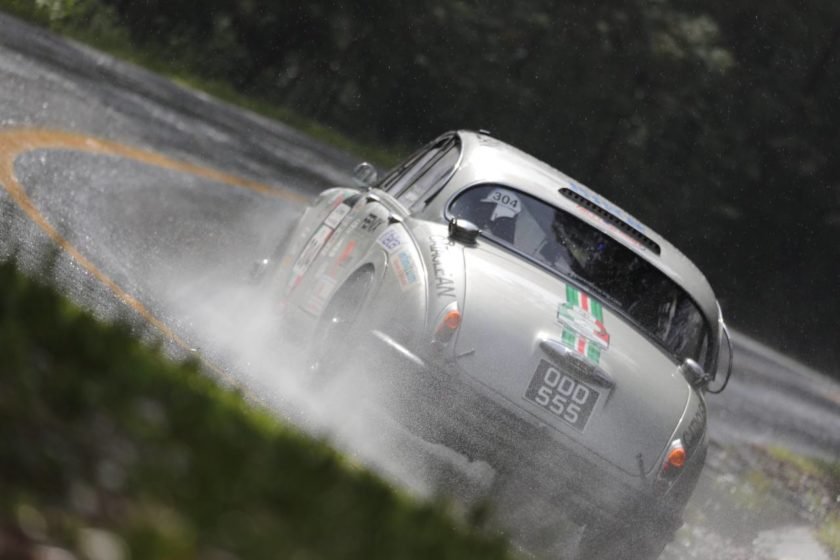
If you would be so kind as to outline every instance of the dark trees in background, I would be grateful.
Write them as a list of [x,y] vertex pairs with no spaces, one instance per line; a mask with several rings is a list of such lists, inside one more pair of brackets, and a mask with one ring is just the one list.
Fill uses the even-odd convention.
[[840,159],[836,155],[840,131],[840,5],[834,0],[793,1],[763,0],[689,2],[677,0],[600,1],[509,0],[372,0],[361,2],[238,0],[105,0],[115,7],[135,40],[210,76],[228,80],[244,91],[284,105],[365,140],[413,146],[445,130],[459,127],[488,128],[497,136],[530,151],[625,206],[677,244],[706,271],[722,299],[725,312],[736,326],[827,369],[840,372]]

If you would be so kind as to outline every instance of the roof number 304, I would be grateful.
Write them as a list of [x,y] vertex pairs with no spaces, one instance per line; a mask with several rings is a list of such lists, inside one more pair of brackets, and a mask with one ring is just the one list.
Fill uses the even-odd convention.
[[516,197],[509,194],[505,194],[497,190],[491,195],[492,201],[503,205],[511,208],[512,209],[517,209],[519,201]]
[[514,218],[521,210],[521,206],[520,201],[516,194],[502,189],[496,189],[481,201],[483,202],[492,203],[496,205],[492,214],[490,220],[494,221],[498,218]]

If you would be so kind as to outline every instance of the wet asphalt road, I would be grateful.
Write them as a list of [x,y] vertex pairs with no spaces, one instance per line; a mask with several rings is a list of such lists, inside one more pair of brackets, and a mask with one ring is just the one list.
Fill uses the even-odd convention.
[[[0,153],[21,152],[14,162],[14,173],[45,220],[127,293],[137,298],[166,324],[177,329],[184,318],[171,311],[180,294],[204,281],[241,273],[283,233],[301,209],[301,201],[329,186],[345,181],[354,160],[281,124],[231,108],[201,94],[183,89],[150,73],[59,38],[0,14],[0,134]],[[219,170],[254,181],[286,197],[278,197],[104,153],[85,153],[64,149],[41,149],[29,139],[17,140],[18,131],[35,129],[48,135],[41,143],[51,144],[50,134],[60,131],[118,143],[211,170]],[[0,255],[16,252],[25,268],[36,269],[54,243],[20,209],[7,190],[0,190]],[[53,272],[65,290],[104,317],[136,315],[72,258],[60,252]]]
[[[0,258],[15,254],[23,267],[34,271],[51,262],[46,271],[69,295],[104,318],[156,319],[185,344],[169,344],[174,354],[196,345],[206,354],[213,339],[203,327],[207,317],[195,311],[197,298],[224,307],[236,306],[235,296],[217,288],[242,282],[251,262],[271,251],[303,207],[300,201],[329,186],[345,182],[355,159],[285,126],[220,103],[90,49],[62,40],[0,14],[0,156],[14,157],[14,176],[32,206],[26,214],[6,179],[0,179]],[[709,398],[711,436],[716,443],[780,444],[801,452],[830,459],[840,458],[840,386],[742,336],[736,336],[735,374],[725,394]],[[248,179],[254,185],[244,186],[207,174],[203,176],[160,165],[157,157]],[[85,138],[135,148],[149,157],[123,157]],[[60,131],[89,144],[84,151],[56,139]],[[159,337],[159,329],[148,328],[147,337]],[[56,239],[61,239],[65,248],[55,253]]]

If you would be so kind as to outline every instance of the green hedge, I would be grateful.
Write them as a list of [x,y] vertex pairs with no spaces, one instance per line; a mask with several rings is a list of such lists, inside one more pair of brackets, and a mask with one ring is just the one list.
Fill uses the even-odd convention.
[[176,364],[134,339],[125,327],[104,325],[63,299],[52,289],[26,278],[8,264],[0,264],[0,557],[45,544],[69,549],[85,557],[97,545],[126,548],[132,558],[182,558],[228,554],[242,558],[469,558],[506,558],[506,546],[450,521],[439,506],[418,504],[397,493],[371,473],[352,467],[326,445],[310,439],[247,404],[239,394],[219,388],[192,363]]

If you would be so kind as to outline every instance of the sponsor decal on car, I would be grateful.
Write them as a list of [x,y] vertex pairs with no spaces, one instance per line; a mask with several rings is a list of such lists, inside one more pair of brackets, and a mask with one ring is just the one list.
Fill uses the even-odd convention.
[[363,219],[359,227],[362,231],[366,231],[370,233],[375,233],[384,222],[384,220],[375,213],[371,212]]
[[305,311],[318,316],[323,311],[328,301],[336,286],[337,281],[329,276],[325,275],[321,275],[317,279],[310,292],[309,297],[304,307]]
[[405,291],[413,286],[418,284],[419,279],[418,268],[414,259],[408,251],[404,250],[400,250],[392,256],[390,260],[392,268],[398,280],[403,291]]
[[386,228],[377,239],[377,243],[384,248],[389,255],[395,252],[407,242],[405,235],[401,227],[396,225]]
[[[330,251],[328,255],[330,259],[326,265],[325,263],[323,273],[333,278],[338,278],[340,272],[352,258],[357,244],[356,240],[350,239],[345,244],[335,243],[335,245]],[[340,253],[338,252],[340,248]]]
[[351,205],[342,203],[345,196],[341,193],[337,193],[331,200],[332,209],[315,234],[309,239],[293,265],[292,273],[286,288],[286,295],[290,294],[301,282],[303,277],[334,233],[345,231],[341,225],[352,209]]
[[566,182],[569,188],[592,203],[611,213],[637,230],[641,233],[647,232],[645,226],[632,216],[623,210],[597,194],[580,185],[570,180]]
[[582,206],[578,206],[579,211],[589,217],[594,221],[600,223],[602,227],[608,230],[617,237],[619,237],[635,247],[642,251],[648,251],[648,248],[636,239],[592,211]]
[[346,204],[341,204],[332,210],[324,222],[324,225],[332,229],[335,229],[347,215],[352,207]]
[[335,262],[336,266],[342,267],[348,262],[352,255],[355,249],[357,242],[351,238],[344,246],[341,252],[338,256]]
[[299,285],[303,276],[315,260],[320,251],[333,233],[333,229],[326,226],[323,224],[309,240],[292,268],[292,274],[286,290],[287,294]]
[[349,224],[347,228],[348,231],[351,231],[359,229],[363,219],[362,217],[355,217]]
[[610,336],[605,327],[603,317],[603,308],[601,303],[573,286],[566,285],[564,301],[560,302],[557,309],[556,320],[564,328],[560,339],[564,345],[574,350],[596,364],[600,362],[601,353],[609,348]]
[[448,238],[433,235],[429,237],[429,247],[432,269],[435,281],[435,289],[438,297],[456,297],[455,284],[450,272],[446,270],[443,256],[451,247]]
[[499,218],[515,218],[521,212],[522,206],[520,201],[516,194],[510,191],[503,189],[494,189],[488,196],[481,200],[481,202],[495,204],[495,207],[490,217],[490,221],[494,221]]
[[330,199],[329,204],[334,208],[343,202],[344,198],[344,193],[340,190],[332,195]]
[[692,454],[697,445],[702,439],[705,432],[707,411],[705,404],[701,398],[696,412],[689,425],[683,433],[683,441],[689,453]]

